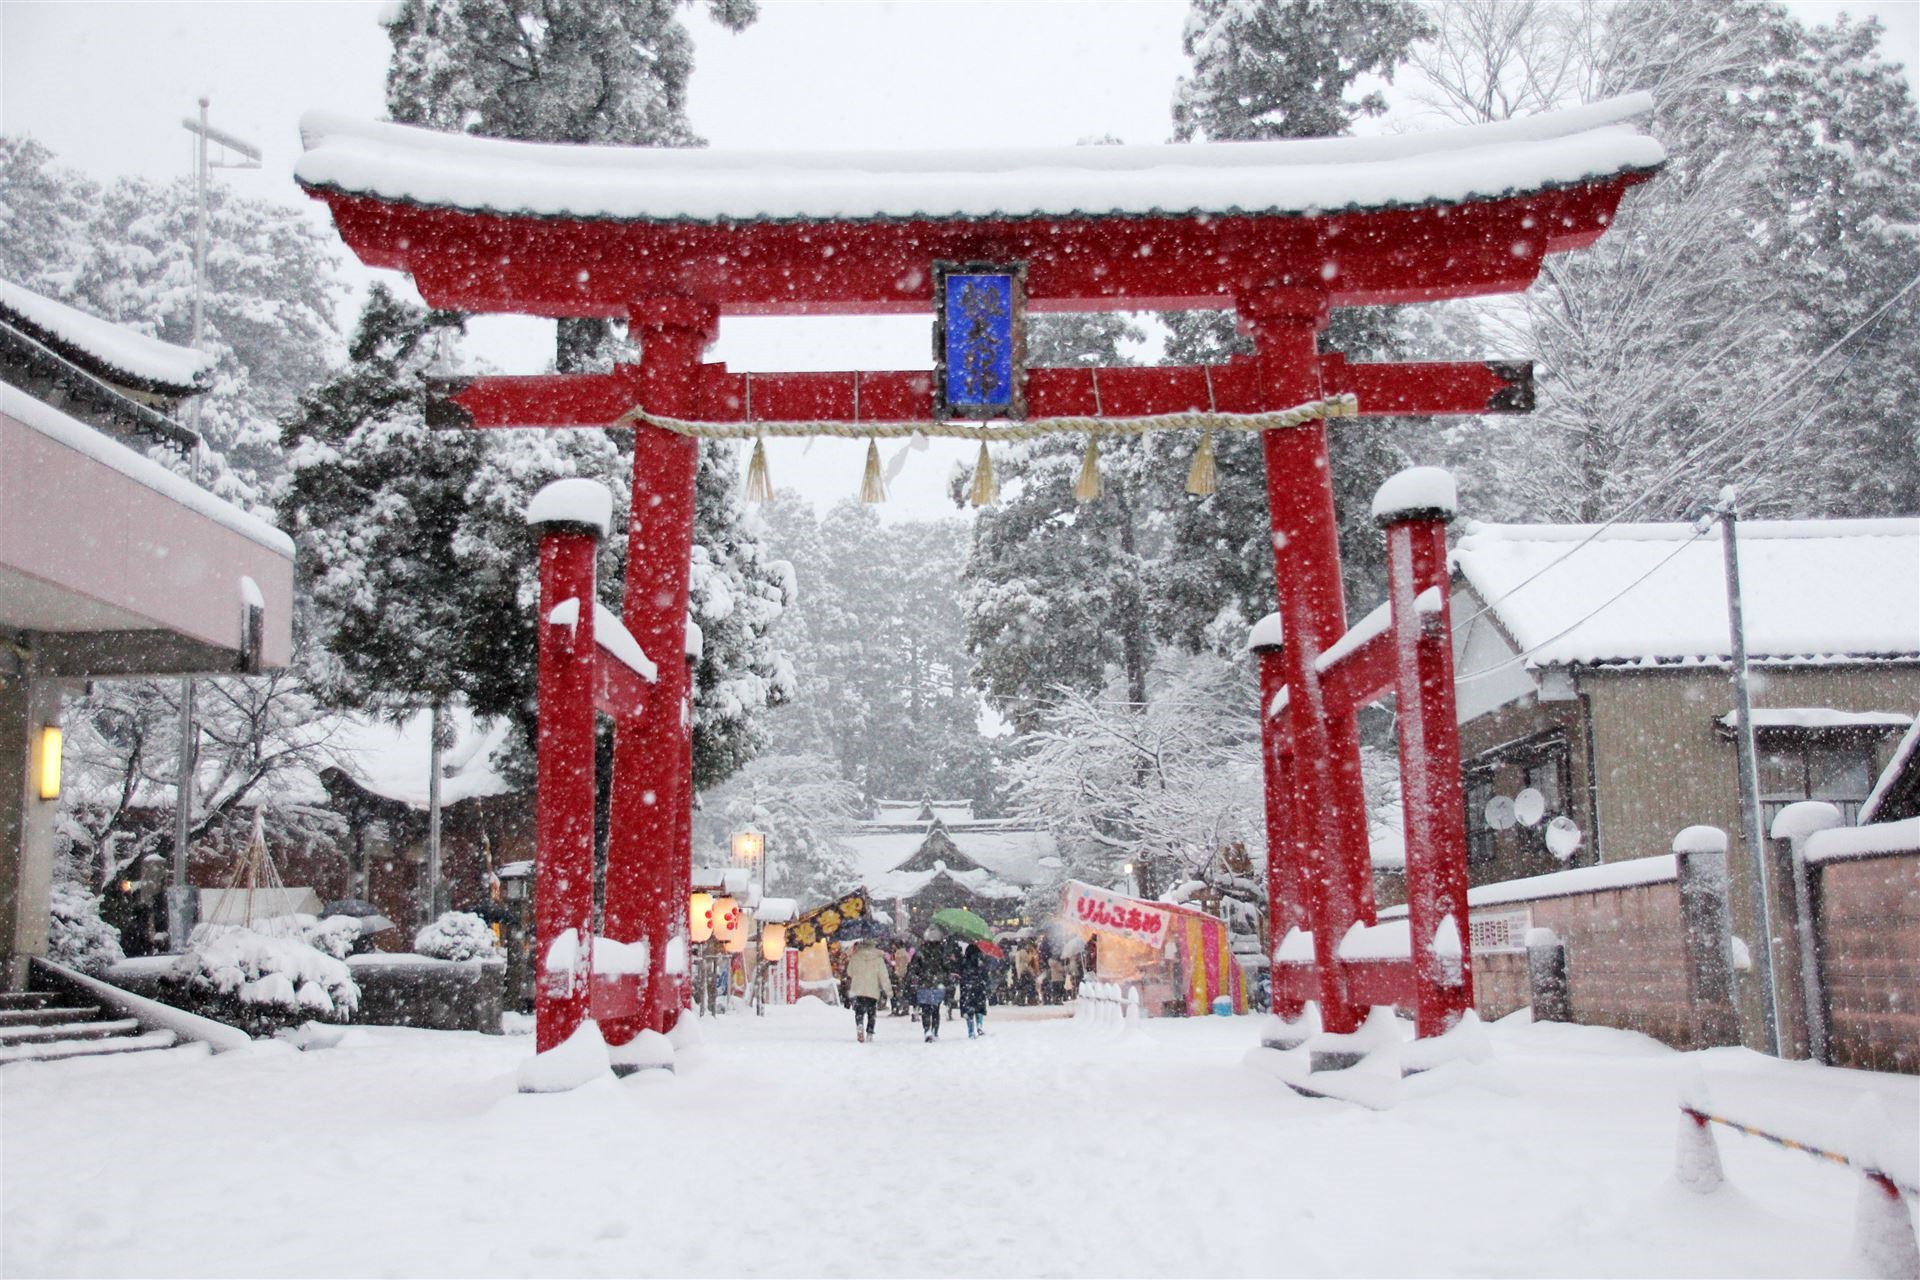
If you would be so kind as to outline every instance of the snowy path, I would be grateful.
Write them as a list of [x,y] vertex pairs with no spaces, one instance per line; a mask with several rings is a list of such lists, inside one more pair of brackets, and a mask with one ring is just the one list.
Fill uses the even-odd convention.
[[656,1072],[566,1095],[516,1096],[510,1076],[529,1039],[378,1029],[351,1032],[339,1048],[302,1054],[278,1044],[212,1059],[186,1050],[165,1057],[11,1067],[0,1073],[0,1266],[6,1275],[1831,1275],[1845,1270],[1855,1183],[1844,1171],[1734,1135],[1721,1136],[1730,1188],[1703,1200],[1671,1182],[1678,1080],[1688,1067],[1868,1087],[1888,1096],[1902,1124],[1920,1114],[1920,1081],[1772,1063],[1740,1050],[1681,1056],[1633,1035],[1566,1026],[1497,1026],[1498,1060],[1480,1083],[1409,1100],[1387,1114],[1297,1096],[1246,1063],[1255,1019],[1168,1020],[1126,1034],[1001,1017],[987,1039],[924,1045],[904,1020],[883,1020],[879,1043],[858,1046],[837,1010],[720,1018],[674,1078]]

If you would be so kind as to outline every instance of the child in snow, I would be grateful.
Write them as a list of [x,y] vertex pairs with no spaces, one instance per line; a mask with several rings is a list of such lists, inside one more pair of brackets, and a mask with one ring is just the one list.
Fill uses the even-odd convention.
[[846,965],[846,975],[856,1027],[856,1039],[864,1043],[875,1034],[877,1009],[880,1001],[891,995],[892,981],[885,958],[871,940],[863,939],[856,943]]

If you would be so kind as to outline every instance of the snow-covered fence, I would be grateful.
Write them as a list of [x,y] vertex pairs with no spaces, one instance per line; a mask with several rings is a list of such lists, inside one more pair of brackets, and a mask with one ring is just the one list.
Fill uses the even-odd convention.
[[1074,1005],[1074,1018],[1077,1026],[1123,1026],[1138,1021],[1141,1015],[1138,988],[1121,984],[1089,980],[1081,983]]
[[1731,1108],[1716,1105],[1698,1074],[1681,1091],[1675,1178],[1690,1190],[1703,1195],[1716,1191],[1726,1181],[1711,1126],[1715,1124],[1858,1171],[1861,1176],[1854,1221],[1853,1249],[1866,1274],[1886,1280],[1920,1280],[1920,1247],[1906,1202],[1920,1197],[1920,1175],[1910,1139],[1888,1118],[1884,1104],[1875,1095],[1862,1095],[1846,1118],[1844,1131],[1812,1114],[1797,1115],[1776,1106],[1763,1107],[1770,1115],[1745,1114],[1751,1103]]
[[1795,962],[1778,976],[1790,1024],[1803,1029],[1808,1056],[1836,1065],[1912,1073],[1920,1070],[1920,1008],[1897,996],[1920,986],[1920,817],[1856,827],[1843,826],[1837,808],[1824,802],[1810,801],[1787,806],[1775,818],[1770,834],[1791,845],[1793,927],[1787,949]]

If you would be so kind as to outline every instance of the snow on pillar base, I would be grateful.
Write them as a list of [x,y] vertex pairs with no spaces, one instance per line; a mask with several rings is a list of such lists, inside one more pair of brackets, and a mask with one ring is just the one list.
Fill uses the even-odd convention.
[[1681,1185],[1696,1193],[1705,1194],[1717,1190],[1725,1181],[1715,1139],[1707,1120],[1682,1110],[1678,1128],[1675,1176]]
[[642,1030],[628,1043],[610,1048],[611,1067],[615,1076],[624,1077],[647,1069],[676,1070],[676,1047],[666,1034],[650,1030]]
[[1880,1280],[1915,1280],[1920,1277],[1920,1248],[1916,1244],[1915,1225],[1902,1195],[1890,1181],[1879,1175],[1869,1175],[1861,1180],[1854,1221],[1853,1250],[1864,1274]]
[[570,1091],[599,1079],[611,1078],[612,1067],[608,1047],[596,1022],[587,1018],[561,1043],[522,1062],[516,1072],[516,1087],[520,1093],[549,1093]]
[[1291,1019],[1276,1015],[1267,1019],[1262,1029],[1261,1044],[1266,1048],[1284,1052],[1296,1049],[1323,1031],[1317,1003],[1307,1000],[1298,1016]]

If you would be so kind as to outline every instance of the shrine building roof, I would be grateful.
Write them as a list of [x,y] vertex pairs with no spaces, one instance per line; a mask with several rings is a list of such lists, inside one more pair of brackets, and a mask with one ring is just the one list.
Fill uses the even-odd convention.
[[519,216],[673,223],[989,219],[1041,217],[1306,215],[1464,203],[1568,186],[1656,168],[1665,159],[1662,145],[1625,122],[1651,109],[1651,97],[1635,94],[1558,112],[1483,125],[1396,135],[1259,142],[961,150],[790,152],[539,144],[457,135],[310,112],[301,122],[306,149],[294,172],[303,187],[428,207]]

